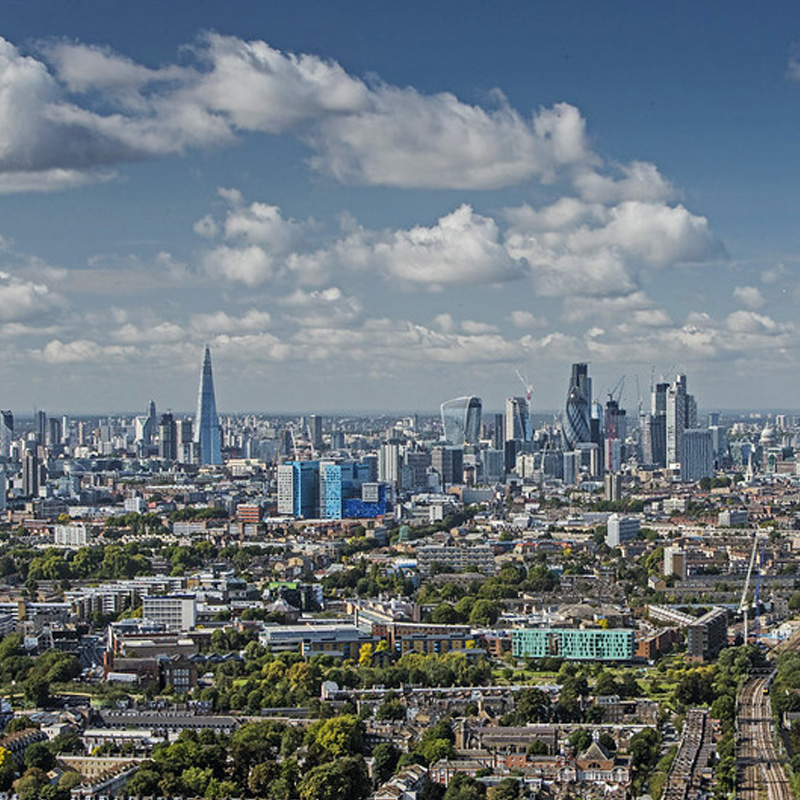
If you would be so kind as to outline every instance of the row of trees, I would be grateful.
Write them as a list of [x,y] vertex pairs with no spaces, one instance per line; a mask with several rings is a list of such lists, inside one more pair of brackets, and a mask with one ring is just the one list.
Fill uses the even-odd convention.
[[471,658],[462,652],[453,652],[442,655],[409,653],[385,667],[333,662],[329,657],[321,656],[305,660],[297,653],[270,654],[253,641],[245,647],[246,660],[223,662],[215,667],[215,688],[200,690],[200,698],[212,701],[217,711],[243,710],[258,714],[262,708],[307,705],[320,695],[322,681],[335,681],[339,686],[353,688],[370,688],[377,685],[395,688],[410,684],[428,687],[462,685],[487,685],[491,680],[491,666],[484,657]]

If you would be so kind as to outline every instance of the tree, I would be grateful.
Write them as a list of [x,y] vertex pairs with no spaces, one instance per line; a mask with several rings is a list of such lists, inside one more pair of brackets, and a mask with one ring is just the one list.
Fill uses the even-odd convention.
[[549,751],[547,744],[543,741],[535,737],[528,746],[527,751],[527,755],[532,756],[547,755]]
[[316,767],[309,771],[299,783],[299,800],[346,800],[365,800],[371,790],[371,784],[363,758],[356,756],[343,758]]
[[55,764],[55,758],[47,745],[43,742],[36,742],[29,745],[25,751],[23,761],[26,768],[36,768],[46,772],[52,769]]
[[453,605],[447,602],[443,602],[436,606],[431,614],[431,622],[438,624],[454,624],[459,622],[461,618]]
[[577,754],[583,753],[590,745],[592,741],[592,737],[588,730],[582,728],[578,728],[571,733],[567,740],[573,751]]
[[486,795],[486,790],[484,785],[464,773],[456,773],[451,780],[443,796],[443,800],[483,800]]
[[309,745],[312,752],[319,761],[337,759],[355,755],[361,752],[363,748],[364,732],[364,724],[361,719],[353,715],[343,715],[317,723],[309,728],[306,735],[306,741]]
[[406,718],[406,709],[401,700],[392,694],[386,696],[376,712],[376,718],[381,721],[386,720],[402,720]]
[[0,791],[8,791],[11,787],[15,776],[16,770],[14,760],[10,751],[3,747],[0,747]]
[[518,779],[511,777],[502,780],[499,784],[488,789],[487,796],[487,800],[517,800],[520,795],[520,783]]
[[49,784],[47,774],[40,769],[34,768],[26,769],[26,771],[22,777],[14,781],[13,788],[21,800],[40,800],[42,790]]
[[381,784],[388,780],[395,771],[400,755],[400,753],[396,746],[390,743],[380,743],[373,749],[374,769],[375,775],[378,783]]
[[31,720],[27,715],[20,715],[11,719],[5,729],[5,734],[10,734],[21,730],[32,729],[38,729],[38,725]]
[[251,769],[247,779],[247,787],[253,794],[259,797],[270,795],[272,783],[280,776],[280,767],[278,763],[274,761],[267,761],[254,765]]
[[485,599],[478,599],[474,605],[469,617],[469,624],[474,627],[490,627],[496,622],[499,616],[499,605],[495,602]]
[[523,689],[517,695],[516,711],[522,723],[533,722],[544,722],[549,721],[551,714],[551,704],[548,695],[540,689],[532,687]]

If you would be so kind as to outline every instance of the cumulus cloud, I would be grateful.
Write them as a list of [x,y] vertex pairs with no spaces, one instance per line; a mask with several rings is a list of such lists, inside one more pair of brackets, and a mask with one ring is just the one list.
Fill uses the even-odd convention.
[[478,214],[468,205],[462,205],[430,226],[370,231],[358,226],[342,238],[333,240],[314,249],[308,235],[317,226],[310,220],[300,222],[285,219],[278,207],[262,203],[231,208],[222,224],[203,222],[202,233],[214,229],[223,240],[204,255],[204,267],[210,275],[254,286],[276,279],[290,280],[303,285],[320,285],[334,272],[363,272],[406,285],[437,289],[448,286],[500,283],[522,277],[528,272],[527,265],[507,252],[498,223],[492,218]]
[[537,317],[530,312],[521,310],[515,310],[509,314],[508,319],[516,328],[527,329],[543,326],[547,324],[546,319]]
[[[707,218],[690,213],[683,205],[672,206],[661,203],[626,200],[615,205],[586,204],[573,199],[567,203],[561,202],[559,208],[537,211],[525,206],[506,212],[511,225],[506,238],[506,248],[512,257],[525,260],[530,266],[537,289],[541,294],[551,296],[579,294],[593,296],[610,296],[630,294],[638,290],[642,273],[683,264],[692,264],[710,261],[724,256],[723,247],[710,231]],[[558,227],[547,228],[550,218],[558,220]]]
[[65,305],[64,298],[53,292],[45,283],[24,280],[5,271],[0,271],[0,321],[7,322],[22,320],[49,312]]
[[648,162],[636,161],[618,166],[621,177],[616,179],[609,175],[605,175],[595,170],[579,172],[575,177],[574,182],[583,199],[591,203],[612,204],[627,200],[655,203],[673,200],[676,193],[674,187],[660,173],[655,165]]
[[65,343],[57,338],[48,342],[42,349],[29,351],[29,355],[35,359],[53,365],[59,365],[83,363],[100,363],[110,361],[118,362],[125,360],[136,352],[133,348],[117,346],[103,346],[94,341],[86,339],[77,339]]
[[344,294],[338,287],[330,287],[325,289],[310,291],[296,290],[281,300],[281,304],[293,310],[287,317],[299,325],[307,327],[325,327],[333,325],[349,325],[362,317],[363,304],[357,297]]
[[341,254],[366,268],[404,283],[427,286],[433,288],[454,285],[479,284],[502,282],[519,278],[526,274],[527,268],[520,260],[509,255],[501,240],[500,229],[495,220],[475,213],[471,206],[465,204],[439,219],[435,226],[417,226],[407,230],[388,231],[375,235],[351,235],[339,250]]
[[526,116],[511,107],[498,91],[493,109],[469,104],[448,93],[430,94],[351,76],[340,64],[314,55],[285,53],[262,41],[251,41],[210,33],[183,51],[188,63],[150,68],[103,47],[62,41],[42,45],[40,59],[21,53],[11,42],[0,41],[0,172],[16,174],[12,184],[21,189],[66,188],[102,174],[91,170],[107,164],[181,153],[190,148],[228,144],[241,133],[293,134],[312,148],[311,166],[344,182],[420,188],[496,188],[534,179],[550,181],[562,168],[597,163],[587,141],[584,119],[576,108],[564,102]]
[[763,307],[766,301],[761,292],[757,287],[747,286],[736,286],[733,291],[734,298],[747,308],[754,311]]
[[268,312],[251,309],[239,316],[230,315],[222,310],[210,313],[193,315],[191,319],[191,328],[199,333],[218,334],[227,334],[245,331],[261,331],[271,326],[271,317]]

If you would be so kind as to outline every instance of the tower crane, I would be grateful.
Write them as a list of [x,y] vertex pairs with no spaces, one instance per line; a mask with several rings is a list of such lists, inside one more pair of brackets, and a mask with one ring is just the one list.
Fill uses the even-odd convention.
[[766,537],[762,539],[762,544],[759,561],[759,568],[754,596],[755,618],[755,627],[754,631],[755,639],[755,643],[758,644],[760,640],[760,593],[764,559],[767,540]]
[[532,386],[526,374],[524,377],[520,370],[515,370],[516,374],[519,379],[522,383],[525,389],[526,394],[525,394],[527,402],[530,408],[532,396]]
[[755,531],[747,574],[740,601],[738,608],[738,612],[743,614],[743,634],[744,644],[747,644],[749,635],[748,626],[748,617],[749,605],[747,598],[749,591],[752,574],[755,563],[759,540],[759,531]]

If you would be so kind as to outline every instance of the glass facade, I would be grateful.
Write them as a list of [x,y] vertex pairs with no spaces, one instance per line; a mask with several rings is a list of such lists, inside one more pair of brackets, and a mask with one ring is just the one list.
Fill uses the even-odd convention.
[[534,658],[559,657],[570,660],[627,661],[633,659],[635,648],[634,631],[630,629],[586,629],[518,629],[513,631],[512,642],[512,656],[520,658]]
[[590,411],[591,403],[591,380],[588,376],[588,366],[584,363],[577,363],[572,365],[572,371],[566,404],[566,412],[563,429],[566,450],[575,450],[578,443],[586,443],[591,441]]
[[481,399],[473,396],[456,398],[445,402],[441,404],[441,414],[444,437],[448,443],[458,446],[466,444],[478,444],[480,436],[482,406]]
[[222,465],[220,425],[216,407],[210,351],[206,346],[201,373],[198,395],[197,412],[194,431],[195,450],[198,463],[202,465]]

